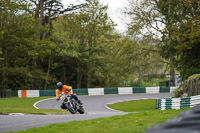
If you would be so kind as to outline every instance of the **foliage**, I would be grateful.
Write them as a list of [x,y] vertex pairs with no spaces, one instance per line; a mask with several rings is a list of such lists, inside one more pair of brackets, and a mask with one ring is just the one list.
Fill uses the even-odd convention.
[[199,88],[200,84],[200,79],[199,81],[200,77],[200,74],[195,74],[191,76],[186,80],[184,82],[182,85],[182,86],[175,90],[175,97],[178,97],[191,96],[199,95],[200,91],[200,86]]
[[[100,38],[109,33],[107,32],[112,29],[113,23],[108,17],[106,11],[108,6],[103,6],[97,1],[87,1],[87,5],[82,8],[79,12],[65,16],[59,17],[59,19],[53,23],[53,31],[51,37],[52,41],[56,43],[57,49],[60,47],[60,51],[65,49],[67,55],[60,55],[63,68],[63,74],[69,70],[74,72],[66,74],[68,75],[64,75],[59,79],[66,83],[70,84],[74,87],[79,88],[85,88],[100,85],[98,77],[103,72],[104,66],[104,62],[101,55],[104,51],[100,44]],[[66,76],[69,77],[69,80],[66,80]],[[64,53],[63,51],[60,53]]]
[[105,44],[104,43],[105,53],[104,58],[106,59],[107,65],[107,70],[106,75],[104,79],[106,79],[106,85],[107,87],[118,86],[123,86],[125,82],[130,81],[128,82],[133,82],[133,80],[139,78],[139,80],[142,80],[144,76],[150,74],[155,73],[160,69],[162,69],[163,65],[163,64],[160,57],[156,47],[152,45],[153,41],[148,39],[138,40],[140,39],[132,39],[129,37],[125,36],[121,36],[121,38],[118,34],[114,33],[113,33],[109,40],[107,39],[104,40]]
[[[163,71],[164,67],[164,65],[166,66],[170,65],[170,69],[171,77],[175,77],[173,75],[175,74],[173,70],[174,70],[173,63],[173,55],[169,56],[169,53],[174,53],[170,50],[168,51],[170,48],[168,44],[168,40],[167,40],[163,38],[162,40],[161,36],[166,38],[166,33],[165,28],[166,22],[164,21],[164,17],[159,11],[156,4],[156,1],[148,0],[141,0],[139,1],[129,1],[129,3],[126,8],[125,6],[124,12],[126,16],[130,18],[130,22],[126,25],[128,25],[128,33],[131,37],[135,39],[140,40],[142,47],[145,47],[142,49],[145,49],[145,54],[147,54],[152,55],[148,58],[145,58],[148,60],[144,60],[144,63],[149,62],[150,66],[150,67],[154,68],[155,71],[152,73],[157,73],[155,72],[161,70],[163,74],[166,71]],[[150,69],[151,71],[151,68],[148,69],[144,68],[148,71]],[[145,69],[141,67],[140,67],[138,68],[141,69]]]
[[1,17],[0,22],[0,89],[11,89],[15,90],[24,87],[31,89],[52,89],[56,87],[54,83],[61,81],[75,88],[104,87],[114,87],[124,85],[124,82],[131,82],[135,79],[142,80],[147,75],[154,73],[164,73],[163,69],[170,64],[170,73],[174,74],[174,61],[176,61],[175,65],[182,75],[183,79],[185,79],[192,74],[199,73],[199,23],[199,2],[195,1],[187,1],[181,0],[177,1],[167,0],[168,1],[161,0],[157,1],[143,0],[139,2],[131,2],[125,12],[131,17],[128,34],[124,35],[117,33],[114,29],[115,24],[109,17],[107,13],[108,6],[102,4],[97,0],[88,0],[84,1],[79,5],[70,5],[64,8],[60,0],[30,0],[26,1],[20,0],[2,0],[0,10]]
[[160,85],[159,83],[163,81],[170,80],[166,78],[155,78],[149,79],[145,78],[143,79],[142,79],[138,81],[133,82],[132,81],[131,86],[136,87],[156,87]]
[[198,44],[199,42],[199,12],[199,1],[187,1],[183,0],[175,1],[169,1],[171,0],[165,1],[161,0],[158,2],[158,6],[161,12],[167,16],[169,21],[170,21],[166,27],[168,32],[170,32],[170,39],[174,42],[176,42],[171,45],[172,48],[176,50],[176,54],[177,58],[176,66],[180,72],[183,80],[187,79],[190,75],[200,72],[199,67],[200,62],[199,61],[199,53],[200,48]]
[[128,6],[125,8],[125,12],[131,19],[129,25],[128,23],[129,29],[129,35],[140,36],[142,33],[142,38],[152,36],[154,37],[150,39],[156,39],[156,32],[161,38],[161,42],[156,46],[159,48],[160,54],[163,58],[169,59],[171,80],[174,80],[174,73],[175,75],[174,66],[179,71],[183,80],[187,79],[187,77],[191,75],[199,72],[199,44],[198,46],[199,40],[199,1],[194,1],[188,0],[190,1],[180,0],[176,1],[170,0],[160,0],[156,1],[146,0],[142,0],[140,1],[130,1]]
[[1,58],[4,58],[1,61],[0,65],[1,69],[0,74],[1,72],[1,79],[0,88],[15,88],[16,86],[20,86],[29,84],[32,77],[32,75],[27,66],[30,65],[29,62],[30,58],[28,50],[32,50],[32,45],[36,43],[33,40],[33,39],[39,28],[33,24],[37,21],[33,19],[32,19],[30,13],[29,15],[26,11],[26,4],[19,0],[19,1],[15,2],[7,1],[2,1],[2,7],[0,11],[2,15],[1,17],[2,19],[0,28],[2,37],[0,39],[0,46],[2,50]]
[[[0,78],[1,80],[0,87],[5,89],[10,88],[14,90],[19,87],[26,87],[32,89],[47,89],[55,86],[55,82],[60,81],[70,84],[74,87],[78,84],[77,87],[81,87],[80,83],[85,87],[89,86],[91,81],[98,78],[88,78],[88,74],[91,77],[98,76],[97,72],[101,74],[103,63],[98,56],[103,51],[99,44],[99,37],[105,35],[108,31],[112,29],[112,22],[108,17],[106,12],[107,6],[100,5],[99,1],[87,1],[87,5],[82,4],[74,6],[70,5],[67,9],[63,9],[63,7],[59,0],[53,1],[46,0],[48,1],[33,0],[29,1],[15,0],[14,2],[9,0],[10,1],[1,1],[0,13],[2,14],[0,24],[1,22],[0,29],[1,29],[0,36],[0,62],[1,74]],[[64,16],[65,12],[71,12],[71,14]],[[72,12],[76,10],[78,12]]]

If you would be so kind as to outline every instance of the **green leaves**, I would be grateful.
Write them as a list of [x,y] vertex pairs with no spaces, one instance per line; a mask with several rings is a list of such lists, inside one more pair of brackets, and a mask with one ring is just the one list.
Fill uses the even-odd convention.
[[172,35],[171,40],[176,41],[176,45],[174,45],[175,50],[177,51],[177,67],[178,69],[181,73],[183,79],[187,79],[187,77],[193,74],[198,73],[199,73],[200,61],[199,62],[200,55],[198,54],[200,51],[200,46],[199,44],[200,40],[199,38],[200,34],[199,30],[200,26],[199,19],[200,21],[199,8],[200,2],[198,1],[186,1],[180,0],[176,5],[176,10],[172,10],[173,13],[179,16],[178,18],[170,18],[173,19],[175,23],[169,25],[169,31],[170,29]]
[[70,37],[70,32],[66,30],[67,21],[65,19],[61,18],[58,19],[58,20],[53,23],[53,29],[51,37],[51,39],[56,45],[56,53],[61,56],[65,56],[78,57],[78,40],[76,38],[72,37]]
[[[16,0],[14,4],[12,1],[3,0],[2,8],[0,8],[0,13],[2,14],[0,22],[0,77],[0,87],[13,88],[22,86],[26,86],[33,89],[48,89],[48,86],[55,87],[55,82],[62,81],[76,88],[115,86],[121,85],[125,81],[130,79],[134,76],[142,75],[152,70],[152,71],[163,66],[159,64],[160,57],[157,53],[149,52],[158,50],[155,46],[158,42],[150,39],[154,37],[149,34],[145,39],[142,39],[135,34],[130,37],[126,37],[113,32],[115,24],[113,22],[108,16],[107,12],[108,6],[103,5],[97,0],[88,0],[84,3],[76,6],[70,5],[67,9],[63,9],[60,0],[56,0],[52,1],[48,0],[39,4],[39,0],[32,0],[30,1]],[[137,18],[141,16],[145,22],[151,22],[142,11]],[[139,30],[144,23],[136,25],[137,32],[133,33],[142,33]],[[157,17],[157,13],[153,11],[153,15]],[[70,11],[64,15],[65,11]],[[192,36],[196,38],[196,34]],[[44,8],[39,8],[39,6]],[[14,78],[9,78],[13,76]]]
[[[129,29],[128,33],[134,37],[138,38],[138,36],[143,39],[148,38],[151,40],[156,40],[161,43],[155,43],[158,48],[160,48],[160,55],[166,59],[170,59],[171,73],[171,77],[173,77],[173,63],[172,59],[175,58],[175,66],[180,72],[184,80],[195,71],[196,72],[200,72],[200,71],[197,71],[200,66],[200,60],[199,62],[200,54],[200,45],[198,45],[200,40],[199,38],[200,34],[199,30],[200,28],[200,17],[199,13],[200,9],[199,7],[200,3],[199,1],[194,1],[188,0],[190,1],[180,0],[175,1],[173,0],[160,0],[156,1],[146,0],[140,0],[142,1],[129,2],[129,6],[126,9],[126,13],[131,19],[129,25],[128,23]],[[157,37],[155,33],[159,33]],[[156,38],[160,36],[163,38]]]

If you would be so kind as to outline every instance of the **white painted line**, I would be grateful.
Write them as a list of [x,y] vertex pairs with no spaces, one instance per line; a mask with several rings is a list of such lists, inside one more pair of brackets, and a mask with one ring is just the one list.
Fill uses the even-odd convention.
[[111,108],[106,105],[111,104],[115,104],[113,103],[108,103],[104,105],[106,108],[112,111],[118,111],[120,110],[116,110]]
[[87,114],[97,114],[94,112],[87,112]]
[[45,99],[38,101],[37,102],[33,104],[34,108],[39,109],[36,105],[40,102],[48,100],[54,99],[56,98],[47,98],[49,99]]
[[8,115],[24,115],[26,114],[20,113],[8,113]]
[[116,103],[129,101],[138,100],[136,99],[129,99],[127,100],[118,100],[107,103],[104,105],[106,108],[112,111],[124,112],[125,111],[121,111],[113,109],[107,106],[109,104],[115,104]]
[[[113,104],[121,102],[125,102],[137,100],[141,100],[154,99],[158,99],[156,98],[152,97],[154,98],[148,98],[134,99],[120,100],[113,101],[105,104],[104,106],[108,109],[112,111],[116,111],[123,112],[125,111],[121,111],[113,109],[107,106],[109,104]],[[127,112],[130,113],[140,113],[138,112]]]

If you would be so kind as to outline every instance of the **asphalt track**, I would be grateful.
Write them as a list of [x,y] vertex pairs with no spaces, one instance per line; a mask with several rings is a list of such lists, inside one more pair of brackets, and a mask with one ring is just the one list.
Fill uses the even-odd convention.
[[[105,105],[109,104],[124,101],[134,100],[145,99],[152,99],[161,98],[172,97],[173,95],[174,94],[166,93],[162,93],[158,94],[140,94],[120,95],[113,95],[93,96],[78,96],[81,101],[83,102],[83,106],[86,112],[85,114],[80,114],[70,115],[72,114],[66,115],[25,115],[21,114],[7,115],[0,115],[0,132],[12,131],[23,130],[35,127],[40,127],[51,124],[58,123],[64,123],[72,121],[76,121],[93,119],[97,118],[113,116],[118,115],[122,115],[127,114],[127,113],[110,109]],[[56,101],[54,97],[53,99],[49,99],[40,101],[35,104],[35,107],[41,109],[60,109],[61,101],[57,102]]]

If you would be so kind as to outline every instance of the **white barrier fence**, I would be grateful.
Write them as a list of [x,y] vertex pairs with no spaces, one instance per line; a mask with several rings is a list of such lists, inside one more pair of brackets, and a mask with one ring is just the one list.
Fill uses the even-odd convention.
[[193,107],[199,104],[200,104],[200,95],[195,95],[197,96],[193,96],[184,98],[173,98],[161,99],[157,99],[157,108],[161,110],[172,109],[177,109],[189,107]]
[[[150,94],[167,93],[173,93],[173,91],[178,87],[119,87],[117,88],[97,88],[79,89],[72,89],[72,91],[78,95],[97,95],[114,94],[128,94],[143,93]],[[18,97],[32,97],[49,96],[54,96],[56,90],[19,90],[18,93]]]
[[89,89],[88,90],[88,95],[104,95],[104,88],[91,88]]

